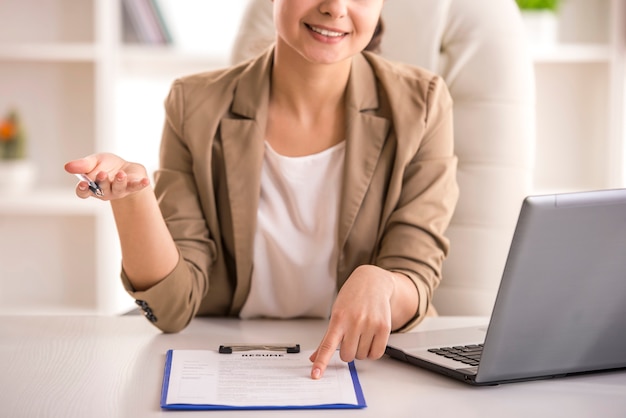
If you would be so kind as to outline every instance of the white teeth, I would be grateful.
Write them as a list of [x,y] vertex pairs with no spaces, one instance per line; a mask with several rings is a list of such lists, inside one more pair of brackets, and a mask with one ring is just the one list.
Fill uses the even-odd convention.
[[324,36],[331,37],[337,37],[345,35],[343,34],[345,33],[331,31],[324,29],[318,28],[311,26],[310,25],[310,29],[317,33],[318,33]]

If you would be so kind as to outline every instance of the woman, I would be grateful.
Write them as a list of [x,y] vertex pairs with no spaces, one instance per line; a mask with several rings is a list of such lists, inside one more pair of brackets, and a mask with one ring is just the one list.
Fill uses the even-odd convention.
[[[441,265],[449,246],[443,234],[456,204],[455,159],[453,152],[451,100],[440,78],[417,68],[390,63],[363,51],[372,38],[385,0],[274,0],[275,45],[256,59],[232,68],[190,76],[175,81],[166,102],[166,120],[161,147],[161,161],[152,190],[144,167],[110,154],[94,155],[65,164],[68,173],[85,173],[97,182],[105,194],[96,198],[110,201],[120,236],[124,285],[156,326],[169,333],[183,329],[195,315],[235,315],[241,317],[331,317],[327,331],[312,357],[311,377],[320,378],[337,346],[343,360],[382,357],[390,331],[408,329],[424,318],[441,274]],[[78,197],[92,196],[86,181],[77,185]]]

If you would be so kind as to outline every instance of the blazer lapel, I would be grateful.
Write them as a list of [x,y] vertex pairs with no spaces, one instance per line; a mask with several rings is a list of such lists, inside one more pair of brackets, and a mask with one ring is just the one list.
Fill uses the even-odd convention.
[[254,235],[256,228],[257,211],[260,192],[260,174],[263,162],[269,88],[273,52],[270,48],[267,53],[251,64],[243,73],[238,83],[234,96],[231,110],[232,114],[221,121],[220,127],[226,175],[232,220],[237,279],[237,284],[231,307],[231,314],[238,314],[242,307],[249,293],[252,268]]
[[354,222],[370,184],[389,130],[389,120],[376,115],[375,111],[379,109],[378,88],[372,67],[362,55],[357,55],[353,60],[350,78],[347,93],[347,114],[346,151],[343,188],[338,229],[338,240],[340,255],[345,245]]

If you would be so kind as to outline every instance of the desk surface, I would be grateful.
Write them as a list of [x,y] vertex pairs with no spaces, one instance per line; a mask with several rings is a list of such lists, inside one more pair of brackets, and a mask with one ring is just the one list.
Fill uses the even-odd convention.
[[[106,317],[74,317],[0,316],[0,415],[13,418],[28,417],[166,417],[237,417],[316,416],[322,413],[326,417],[414,417],[418,416],[459,417],[515,417],[519,416],[624,417],[626,413],[626,372],[614,372],[480,388],[472,387],[386,357],[376,361],[357,361],[356,365],[368,407],[362,410],[292,411],[161,411],[159,402],[165,353],[168,349],[198,348],[214,349],[223,342],[294,341],[300,343],[303,349],[314,349],[325,331],[326,322],[313,320],[289,321],[274,321],[219,319],[197,319],[180,334],[162,334],[140,316]],[[487,322],[481,318],[428,318],[417,330],[455,327]]]

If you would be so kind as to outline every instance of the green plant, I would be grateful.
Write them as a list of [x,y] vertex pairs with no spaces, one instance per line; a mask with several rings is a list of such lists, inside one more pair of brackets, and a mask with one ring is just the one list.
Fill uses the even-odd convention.
[[559,4],[559,0],[516,0],[518,7],[522,10],[546,10],[557,11]]

